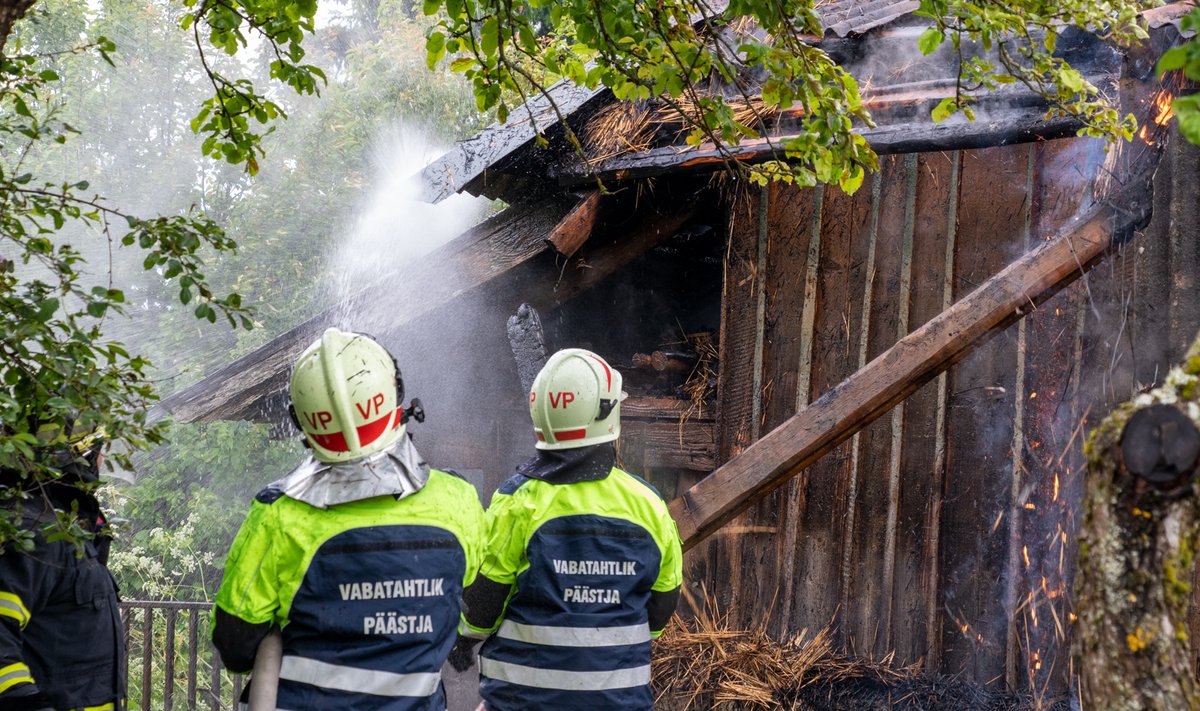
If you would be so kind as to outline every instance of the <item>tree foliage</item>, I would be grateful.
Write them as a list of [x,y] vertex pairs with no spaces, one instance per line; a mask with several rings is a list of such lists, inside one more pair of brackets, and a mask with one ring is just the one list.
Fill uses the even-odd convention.
[[919,37],[919,51],[929,55],[948,40],[958,56],[960,71],[956,94],[943,100],[933,111],[934,121],[940,121],[959,111],[974,120],[971,105],[979,93],[1017,82],[1048,100],[1052,115],[1075,117],[1081,124],[1080,135],[1112,139],[1131,139],[1138,126],[1134,115],[1120,116],[1116,106],[1056,52],[1059,38],[1067,28],[1082,29],[1123,47],[1148,39],[1148,32],[1139,22],[1139,12],[1159,4],[1156,0],[1121,0],[1101,2],[1090,0],[1019,0],[1004,3],[951,0],[922,0],[918,13],[931,19],[934,24]]
[[[146,413],[156,396],[149,378],[149,362],[106,334],[105,320],[126,312],[126,293],[112,281],[111,254],[119,247],[140,249],[143,268],[174,287],[178,301],[203,321],[225,320],[233,327],[251,328],[252,322],[238,292],[217,292],[204,272],[206,258],[235,251],[237,243],[199,210],[160,215],[126,211],[89,190],[89,181],[78,175],[51,180],[36,165],[49,146],[67,146],[78,132],[62,118],[61,75],[53,67],[75,57],[96,56],[111,66],[118,47],[103,35],[81,43],[69,32],[25,32],[20,21],[0,49],[0,287],[0,468],[25,482],[18,486],[0,487],[0,496],[8,500],[24,498],[60,473],[48,464],[48,452],[64,449],[69,432],[102,427],[109,439],[123,444],[113,452],[118,465],[129,466],[128,452],[164,441],[165,423],[150,421]],[[257,32],[273,55],[269,75],[301,93],[313,92],[323,76],[316,68],[302,64],[301,38],[311,31],[315,5],[273,1],[244,5],[231,0],[207,0],[191,6],[179,24],[192,30],[201,64],[215,91],[193,120],[193,130],[207,135],[202,150],[256,173],[263,125],[283,115],[278,105],[258,93],[248,78],[231,76],[206,59],[213,46],[230,55],[247,45],[246,31]],[[0,520],[0,545],[31,546],[32,532],[22,530],[14,507],[6,506]],[[80,237],[86,232],[101,242],[110,260],[109,270],[89,269]],[[75,536],[60,523],[54,535]]]
[[[873,125],[856,82],[814,43],[824,32],[813,0],[735,0],[717,7],[693,0],[664,0],[657,2],[570,0],[425,0],[424,11],[441,19],[425,44],[430,65],[444,61],[471,80],[480,109],[495,109],[502,122],[523,102],[562,78],[588,88],[609,87],[618,100],[652,100],[670,105],[691,128],[688,143],[707,141],[727,150],[744,140],[762,138],[763,122],[740,119],[732,104],[749,95],[761,97],[763,109],[803,115],[795,135],[778,140],[787,159],[749,167],[731,161],[756,181],[781,180],[802,184],[837,183],[851,192],[862,183],[863,171],[877,168],[877,158],[855,128]],[[918,12],[932,23],[913,48],[929,55],[948,43],[959,58],[958,89],[934,108],[932,118],[940,122],[959,112],[974,120],[973,102],[981,93],[1018,82],[1048,100],[1052,115],[1070,116],[1081,122],[1080,134],[1128,141],[1137,129],[1135,117],[1120,114],[1111,101],[1056,52],[1058,40],[1070,27],[1085,30],[1118,45],[1130,45],[1149,37],[1138,13],[1159,3],[1155,0],[1012,0],[1000,4],[989,0],[921,0]],[[1174,67],[1197,61],[1177,52],[1168,59]],[[1190,99],[1178,101],[1181,117],[1195,102]],[[749,20],[753,32],[730,31]]]
[[[720,87],[743,99],[759,94],[768,109],[803,108],[799,130],[781,145],[790,161],[757,166],[754,173],[809,185],[819,182],[838,183],[853,191],[877,162],[864,138],[852,132],[855,120],[870,123],[854,79],[808,40],[823,31],[811,0],[736,0],[728,5],[726,17],[751,17],[761,32],[733,36],[706,30],[715,15],[701,4],[685,0],[657,2],[574,0],[555,2],[548,0],[426,0],[425,13],[441,13],[440,26],[427,37],[427,53],[431,65],[449,57],[450,67],[471,79],[480,110],[496,109],[499,120],[505,121],[518,104],[562,77],[589,88],[605,86],[620,100],[656,98],[675,108],[691,127],[688,143],[713,142],[724,146],[760,136],[760,127],[740,119]],[[550,27],[543,37],[539,22],[548,6]]]

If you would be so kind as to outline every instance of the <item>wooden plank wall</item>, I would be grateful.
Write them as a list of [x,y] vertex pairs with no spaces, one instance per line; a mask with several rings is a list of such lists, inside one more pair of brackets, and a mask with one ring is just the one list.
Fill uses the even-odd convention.
[[[1161,378],[1200,326],[1199,150],[1175,141],[1157,178],[1155,219],[1144,234],[1081,281],[981,347],[960,364],[727,526],[712,544],[693,550],[691,570],[706,571],[703,582],[733,624],[748,627],[763,623],[780,638],[834,623],[839,641],[858,654],[880,657],[893,651],[901,663],[925,659],[927,668],[998,686],[1053,692],[1065,689],[1075,522],[1072,515],[1081,493],[1080,451],[1087,429],[1108,407]],[[1090,197],[1097,145],[1074,140],[951,153],[887,156],[879,173],[852,197],[835,188],[800,189],[778,185],[744,194],[731,204],[723,309],[717,430],[718,458],[725,461],[979,284],[1062,224]]]

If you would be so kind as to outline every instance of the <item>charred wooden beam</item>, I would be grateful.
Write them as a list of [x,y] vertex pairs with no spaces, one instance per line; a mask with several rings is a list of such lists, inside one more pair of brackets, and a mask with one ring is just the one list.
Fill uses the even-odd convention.
[[637,440],[643,453],[641,461],[634,463],[638,469],[655,468],[683,469],[698,472],[710,471],[716,465],[715,426],[714,421],[684,420],[666,421],[626,420],[623,415],[622,440],[629,442]]
[[565,257],[572,257],[593,233],[599,214],[599,207],[601,192],[597,189],[589,192],[563,219],[552,231],[547,240],[556,252]]
[[539,315],[534,307],[522,302],[516,314],[508,319],[507,332],[516,363],[519,379],[524,392],[529,392],[536,377],[548,358],[544,335]]
[[691,401],[677,398],[663,397],[630,397],[621,403],[621,413],[622,421],[631,420],[663,420],[681,422],[689,421],[708,422],[714,422],[713,409],[701,410],[697,409]]
[[[1078,121],[1066,118],[1044,119],[1045,107],[1005,112],[972,122],[946,122],[939,124],[920,122],[885,125],[860,131],[879,155],[889,154],[956,150],[1022,143],[1074,136],[1080,127]],[[687,170],[717,170],[737,162],[750,164],[786,157],[782,144],[793,136],[784,135],[743,141],[736,147],[718,147],[708,142],[697,147],[669,146],[615,157],[589,166],[573,161],[555,171],[559,184],[566,186],[584,184],[598,179],[619,182]]]
[[688,549],[879,417],[927,382],[963,358],[974,347],[1080,276],[1148,219],[1150,189],[1142,180],[1156,164],[1156,152],[1152,160],[1144,161],[1132,184],[1121,191],[1120,198],[1102,205],[1062,229],[1056,237],[1018,259],[954,305],[905,338],[691,488],[672,503],[671,509]]
[[487,173],[499,162],[519,150],[531,150],[538,136],[555,127],[560,119],[599,101],[609,91],[604,87],[592,89],[576,86],[567,79],[559,82],[512,113],[510,121],[490,125],[426,167],[419,176],[423,189],[420,199],[432,203],[437,203],[469,186],[475,186],[471,193],[497,196],[487,189]]

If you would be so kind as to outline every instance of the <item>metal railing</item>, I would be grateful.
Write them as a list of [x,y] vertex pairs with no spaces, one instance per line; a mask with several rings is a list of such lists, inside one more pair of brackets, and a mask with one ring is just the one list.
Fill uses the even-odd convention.
[[211,603],[158,601],[123,601],[120,607],[128,654],[128,689],[129,709],[140,711],[174,711],[178,709],[219,711],[235,709],[244,684],[244,676],[225,671],[211,642],[210,621]]

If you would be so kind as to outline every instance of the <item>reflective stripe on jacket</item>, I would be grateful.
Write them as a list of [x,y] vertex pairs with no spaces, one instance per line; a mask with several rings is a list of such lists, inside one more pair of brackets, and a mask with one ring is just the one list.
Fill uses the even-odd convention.
[[[439,672],[455,640],[463,587],[474,579],[480,560],[483,510],[473,485],[452,474],[431,469],[429,481],[420,491],[405,497],[380,496],[319,509],[266,489],[256,500],[231,549],[216,603],[214,638],[224,658],[253,658],[253,649],[231,649],[230,637],[219,627],[237,623],[232,618],[264,630],[274,623],[282,629],[283,653],[277,704],[280,709],[353,708],[397,710],[446,709]],[[259,639],[249,637],[245,642],[256,647]]]
[[481,692],[489,708],[504,711],[534,708],[651,709],[650,659],[652,632],[649,628],[647,610],[651,592],[677,589],[682,579],[682,558],[677,530],[661,497],[645,482],[615,467],[603,478],[562,484],[516,475],[498,490],[487,513],[488,543],[481,574],[494,581],[515,586],[498,627],[486,631],[464,623],[472,635],[492,634],[480,651]]

